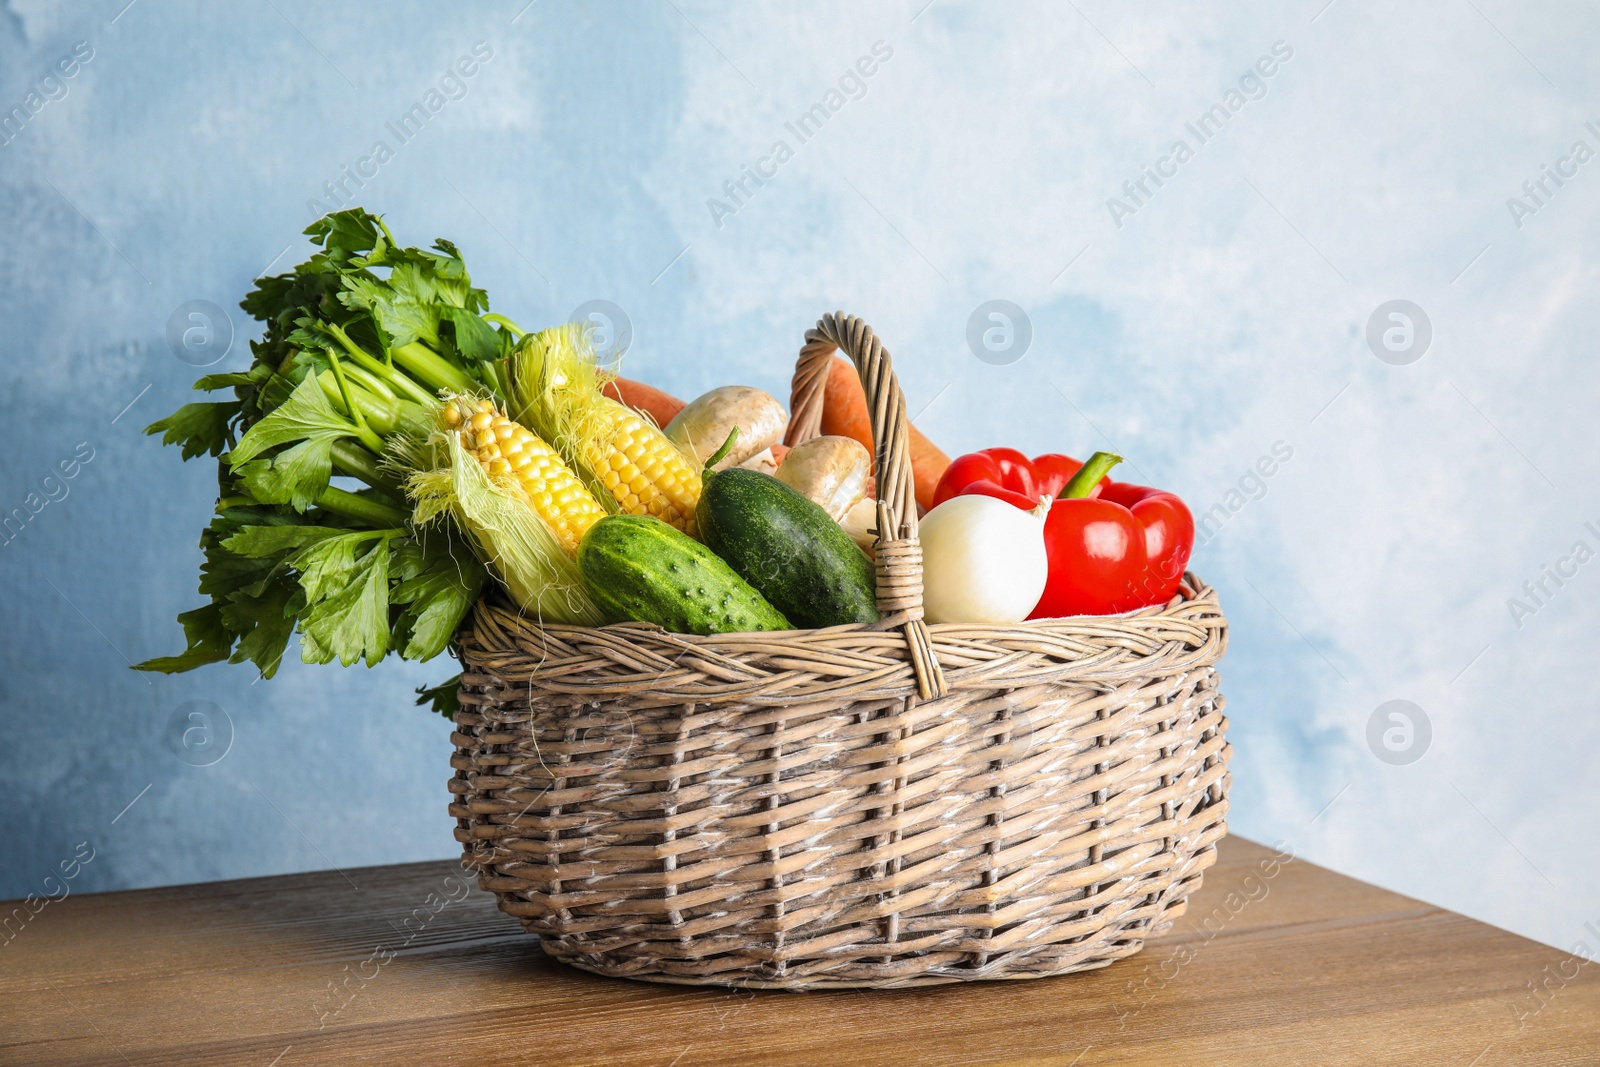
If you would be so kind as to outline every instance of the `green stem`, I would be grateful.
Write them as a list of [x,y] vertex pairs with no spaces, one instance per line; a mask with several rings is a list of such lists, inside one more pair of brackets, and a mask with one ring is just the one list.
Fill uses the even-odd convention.
[[399,426],[398,400],[393,405],[361,388],[343,390],[339,388],[337,375],[318,374],[318,382],[329,401],[345,415],[356,421],[348,402],[352,399],[363,416],[369,432],[376,431],[372,439],[362,436],[362,441],[373,453],[381,453],[383,449],[383,436],[393,433]]
[[390,252],[399,247],[389,229],[380,217],[373,216],[373,220],[382,231],[386,239],[388,246],[385,252]]
[[509,387],[507,379],[509,372],[509,365],[507,361],[501,360],[481,365],[482,375],[491,390],[499,400],[509,398]]
[[375,453],[380,453],[383,449],[383,440],[368,425],[360,407],[353,402],[342,370],[340,358],[329,349],[329,360],[341,394],[345,402],[348,412],[353,419],[357,429],[357,435],[367,447]]
[[398,399],[395,393],[387,383],[358,364],[343,368],[345,373],[360,386],[388,401],[394,402]]
[[1122,461],[1122,457],[1111,452],[1098,451],[1092,455],[1074,475],[1058,495],[1057,499],[1086,498],[1113,467]]
[[340,515],[375,526],[395,527],[394,533],[403,535],[409,515],[405,510],[330,486],[316,500],[317,506]]
[[371,487],[385,492],[399,499],[403,499],[404,491],[398,480],[384,472],[372,453],[348,440],[338,440],[333,443],[331,453],[334,466],[342,473],[358,479]]
[[733,426],[723,443],[704,464],[703,473],[703,478],[709,478],[716,464],[720,462],[731,450],[737,441],[740,432],[738,426]]
[[422,382],[436,390],[442,389],[461,394],[469,394],[475,391],[477,383],[462,370],[420,342],[412,342],[391,350],[391,355],[401,367]]
[[493,313],[486,313],[480,317],[486,322],[503,326],[512,333],[514,340],[520,340],[527,332],[514,322],[505,316]]
[[354,361],[374,375],[387,382],[390,387],[406,394],[410,399],[423,403],[429,403],[434,399],[433,395],[405,375],[395,373],[391,365],[377,359],[354,342],[341,326],[329,322],[325,328],[344,348]]

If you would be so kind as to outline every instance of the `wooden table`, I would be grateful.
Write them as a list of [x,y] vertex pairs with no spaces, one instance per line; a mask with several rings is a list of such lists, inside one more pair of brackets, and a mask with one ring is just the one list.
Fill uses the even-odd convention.
[[552,964],[484,892],[466,890],[454,863],[437,862],[66,898],[43,908],[0,948],[0,1064],[186,1064],[297,1067],[308,1064],[630,1064],[683,1067],[705,1064],[1079,1064],[1418,1064],[1471,1066],[1600,1064],[1600,966],[1297,860],[1272,864],[1272,850],[1232,837],[1177,928],[1109,969],[1050,980],[976,984],[894,992],[756,993],[641,984],[597,977]]

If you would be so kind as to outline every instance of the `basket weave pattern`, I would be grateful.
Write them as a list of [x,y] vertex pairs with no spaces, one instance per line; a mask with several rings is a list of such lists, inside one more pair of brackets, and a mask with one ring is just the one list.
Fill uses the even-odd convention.
[[599,973],[660,981],[759,987],[904,986],[975,979],[1035,977],[1098,967],[1139,950],[1145,936],[1180,914],[1225,832],[1228,748],[1215,667],[1226,645],[1226,623],[1212,591],[1191,574],[1171,604],[1120,617],[1051,619],[1009,626],[925,625],[902,399],[882,347],[859,320],[829,315],[810,334],[801,358],[794,409],[800,440],[817,432],[806,391],[837,345],[857,361],[874,415],[881,503],[878,572],[881,625],[698,637],[637,624],[590,628],[539,624],[494,601],[480,604],[461,635],[464,669],[451,787],[457,837],[485,887],[558,959]]

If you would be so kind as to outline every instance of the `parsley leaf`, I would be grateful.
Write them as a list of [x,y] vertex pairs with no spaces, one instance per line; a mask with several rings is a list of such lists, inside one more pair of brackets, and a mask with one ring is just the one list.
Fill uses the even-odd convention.
[[[357,560],[352,551],[346,563],[343,537],[324,542],[305,551],[314,553],[324,545],[338,545],[319,554],[314,565],[320,568],[317,591],[324,594],[342,578],[343,583],[338,591],[317,600],[308,587],[306,612],[301,616],[302,658],[309,662],[327,663],[336,657],[347,667],[362,658],[372,667],[388,652],[390,635],[388,589],[389,539],[381,538]],[[336,575],[333,571],[334,564],[342,564],[344,569]]]
[[459,689],[461,677],[460,673],[433,687],[417,687],[418,698],[415,702],[417,706],[430,706],[432,710],[452,720],[456,712],[460,710]]
[[218,456],[233,444],[232,424],[242,409],[239,401],[216,402],[198,402],[185,404],[172,414],[149,425],[142,431],[147,435],[163,432],[162,444],[182,444],[182,459],[187,460],[205,454]]
[[234,637],[221,621],[222,605],[215,602],[180,614],[177,620],[182,624],[187,644],[186,651],[176,656],[155,657],[135,665],[136,670],[165,673],[177,673],[229,658]]
[[428,660],[444,651],[486,583],[488,574],[476,557],[455,539],[434,532],[425,546],[412,538],[396,542],[391,565],[401,579],[391,591],[391,602],[405,606],[394,629],[405,659]]
[[[355,436],[358,430],[332,407],[314,374],[307,374],[286,401],[253,425],[230,452],[230,462],[254,497],[262,503],[290,504],[297,510],[305,510],[327,489],[332,472],[331,449],[335,440]],[[294,442],[294,446],[264,461],[248,462],[269,449]]]

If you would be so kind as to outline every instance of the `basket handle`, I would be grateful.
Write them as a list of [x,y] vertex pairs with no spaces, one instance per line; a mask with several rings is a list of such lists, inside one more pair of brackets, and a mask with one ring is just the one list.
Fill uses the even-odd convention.
[[883,627],[899,627],[904,633],[921,698],[927,701],[948,692],[943,672],[934,654],[922,607],[923,571],[913,473],[908,450],[908,423],[903,392],[893,371],[889,354],[870,327],[857,316],[837,312],[823,316],[814,329],[807,330],[792,382],[791,417],[784,443],[792,446],[819,436],[825,389],[834,351],[841,350],[852,360],[862,383],[871,420],[877,491],[877,539],[875,549],[875,590]]

